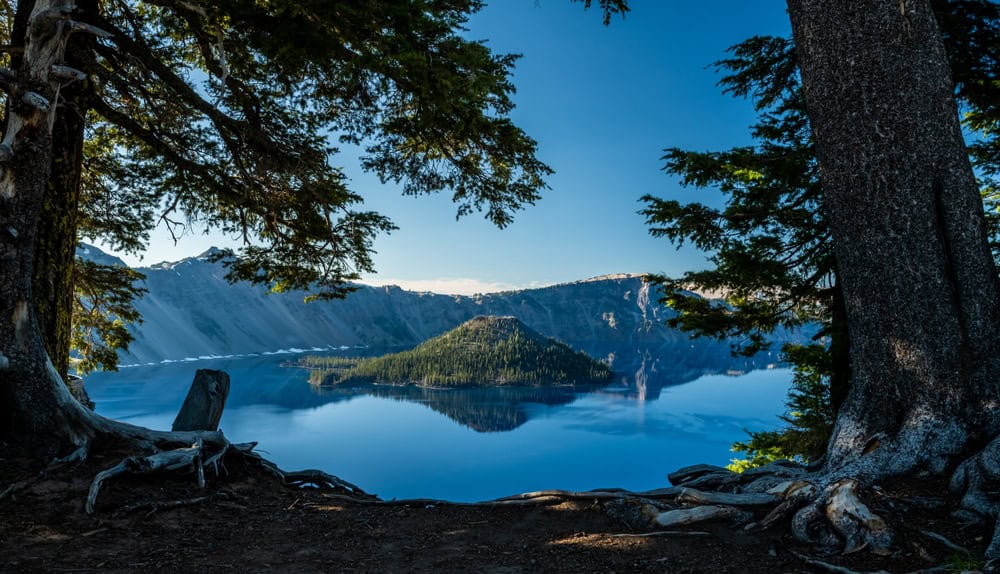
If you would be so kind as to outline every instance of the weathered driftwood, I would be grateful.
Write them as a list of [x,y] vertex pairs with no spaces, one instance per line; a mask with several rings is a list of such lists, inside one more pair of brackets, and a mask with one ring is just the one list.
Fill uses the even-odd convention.
[[707,505],[655,513],[650,516],[651,522],[659,526],[669,528],[719,520],[727,521],[737,525],[745,524],[752,519],[752,514],[734,507],[717,505]]
[[166,472],[189,468],[195,472],[199,486],[204,488],[204,468],[202,462],[202,444],[200,441],[191,447],[167,451],[148,456],[130,456],[117,465],[98,473],[95,477],[90,488],[85,508],[88,514],[93,513],[97,497],[101,487],[106,480],[124,474],[147,474],[155,472]]
[[682,488],[676,499],[679,503],[689,503],[703,505],[722,505],[738,507],[766,507],[778,504],[781,499],[777,496],[765,493],[748,493],[736,494],[716,492],[705,492],[692,488]]
[[228,374],[222,371],[203,369],[199,369],[196,373],[191,386],[183,404],[172,426],[172,431],[192,431],[199,430],[216,431],[223,412],[230,388],[230,378]]

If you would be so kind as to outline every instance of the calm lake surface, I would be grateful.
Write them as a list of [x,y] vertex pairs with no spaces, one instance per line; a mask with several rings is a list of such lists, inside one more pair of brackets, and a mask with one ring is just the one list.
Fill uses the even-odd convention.
[[317,393],[308,385],[306,371],[279,366],[293,355],[274,355],[231,359],[205,360],[126,368],[117,373],[97,373],[87,377],[87,388],[100,414],[152,428],[169,429],[197,368],[221,369],[231,374],[232,388],[220,426],[232,442],[258,441],[258,450],[287,470],[318,468],[336,475],[386,499],[427,497],[460,501],[484,500],[529,491],[553,488],[580,490],[610,487],[643,490],[667,486],[666,474],[680,467],[701,462],[724,465],[731,459],[730,444],[746,437],[744,431],[777,428],[791,374],[782,368],[754,370],[741,374],[702,374],[690,365],[673,369],[669,357],[639,359],[637,367],[608,388],[590,392],[500,389],[436,391],[391,386]]

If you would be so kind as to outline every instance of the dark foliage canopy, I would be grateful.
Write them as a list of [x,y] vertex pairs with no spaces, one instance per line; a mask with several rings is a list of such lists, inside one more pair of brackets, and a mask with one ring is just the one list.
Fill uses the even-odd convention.
[[111,198],[104,216],[132,208],[121,221],[93,218],[82,232],[108,235],[121,248],[139,248],[143,232],[158,220],[176,228],[180,217],[245,239],[245,247],[230,260],[231,278],[276,284],[279,288],[322,288],[325,295],[343,295],[345,283],[372,269],[371,242],[375,234],[393,229],[385,216],[357,209],[363,199],[335,165],[335,143],[362,147],[362,164],[386,181],[400,182],[408,195],[451,189],[461,215],[479,210],[500,227],[510,223],[514,211],[537,200],[549,170],[534,157],[535,143],[505,117],[512,107],[509,75],[516,56],[492,54],[483,44],[461,37],[462,25],[482,2],[457,0],[370,1],[360,2],[154,2],[108,3],[92,22],[113,35],[98,44],[91,73],[96,79],[86,169],[93,206]]
[[[713,268],[689,272],[678,278],[658,278],[668,288],[666,302],[681,313],[672,323],[698,336],[744,337],[738,351],[751,354],[766,346],[766,335],[779,326],[797,326],[806,321],[829,322],[836,282],[836,268],[824,215],[811,129],[802,98],[793,45],[789,38],[755,37],[730,48],[730,57],[715,64],[725,74],[719,83],[725,93],[750,98],[761,115],[751,130],[757,144],[719,152],[694,152],[671,147],[664,153],[665,171],[680,176],[683,185],[721,190],[726,196],[724,208],[646,196],[644,213],[654,236],[665,237],[678,245],[688,242],[712,254]],[[985,199],[995,198],[1000,157],[998,140],[1000,89],[1000,6],[992,2],[942,0],[934,2],[951,59],[957,95],[966,110],[965,126],[978,136],[969,151],[982,178]],[[690,295],[689,289],[723,294],[724,300],[712,303]]]
[[[671,324],[697,336],[735,339],[734,352],[751,355],[767,347],[769,334],[779,327],[796,327],[812,321],[822,326],[813,347],[784,347],[785,358],[795,365],[796,375],[789,401],[788,431],[755,434],[749,444],[736,444],[736,448],[766,460],[765,454],[820,456],[826,443],[837,408],[846,395],[850,377],[849,344],[833,248],[824,213],[822,190],[811,127],[806,112],[792,40],[775,37],[753,37],[731,48],[729,57],[716,63],[723,92],[751,99],[760,116],[751,129],[756,144],[720,152],[695,152],[673,148],[665,150],[665,172],[680,176],[683,185],[720,190],[726,196],[723,208],[646,196],[644,213],[654,236],[664,237],[679,245],[688,242],[711,253],[711,268],[686,273],[678,278],[654,277],[665,286],[665,303],[679,312]],[[974,139],[968,151],[980,177],[995,256],[1000,255],[997,175],[1000,168],[1000,109],[1000,7],[995,2],[940,0],[933,2],[950,60],[957,97],[964,112],[963,123]],[[721,298],[710,302],[690,291],[708,292]]]
[[[142,252],[152,227],[164,224],[175,236],[212,228],[243,241],[239,250],[218,255],[228,263],[228,279],[270,284],[275,290],[310,289],[319,297],[341,297],[351,290],[350,282],[373,270],[372,241],[395,228],[387,216],[363,209],[364,190],[353,189],[339,164],[354,156],[384,183],[398,183],[409,196],[449,190],[461,216],[479,211],[500,228],[509,224],[517,210],[538,200],[551,170],[535,157],[536,143],[511,122],[511,70],[518,56],[492,53],[483,42],[467,38],[463,25],[484,3],[478,0],[379,0],[312,2],[281,0],[263,2],[178,0],[85,2],[78,1],[72,18],[106,32],[95,41],[69,43],[66,56],[87,78],[73,84],[80,96],[63,102],[58,114],[82,117],[82,153],[66,155],[73,166],[55,166],[50,192],[54,197],[79,196],[78,203],[45,214],[55,234],[101,240],[125,252]],[[14,46],[13,69],[34,2],[0,2],[0,42]],[[80,309],[98,309],[99,283],[82,285]],[[105,331],[106,352],[95,361],[113,367],[114,349],[126,340]],[[76,136],[70,133],[55,142],[57,158]],[[75,172],[80,183],[58,180],[59,171]],[[120,307],[114,320],[130,320],[128,308]],[[74,278],[82,283],[94,273],[77,273]],[[70,264],[56,274],[74,275]]]

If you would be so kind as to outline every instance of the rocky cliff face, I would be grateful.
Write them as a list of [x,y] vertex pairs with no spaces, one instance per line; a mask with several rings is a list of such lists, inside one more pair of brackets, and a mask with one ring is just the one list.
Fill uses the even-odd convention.
[[[375,347],[408,347],[445,332],[478,315],[514,316],[536,331],[590,351],[602,359],[613,359],[614,349],[655,350],[665,347],[683,347],[698,355],[726,353],[726,343],[688,340],[686,335],[663,325],[670,311],[657,304],[658,294],[638,276],[622,275],[604,277],[538,289],[471,296],[455,296],[405,291],[397,287],[361,287],[342,301],[303,303],[304,293],[274,294],[259,286],[226,283],[223,266],[198,257],[142,268],[149,293],[136,304],[145,321],[133,331],[136,338],[121,363],[132,364],[200,357],[271,352],[282,349],[305,349],[363,345]],[[89,246],[90,256],[104,255]]]

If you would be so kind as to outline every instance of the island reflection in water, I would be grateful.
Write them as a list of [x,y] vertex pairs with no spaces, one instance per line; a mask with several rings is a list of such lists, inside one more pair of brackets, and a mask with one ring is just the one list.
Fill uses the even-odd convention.
[[153,428],[169,429],[197,368],[221,369],[230,373],[233,384],[220,427],[235,442],[258,441],[265,454],[284,468],[322,468],[384,497],[432,497],[471,501],[546,488],[586,489],[610,486],[641,490],[665,485],[665,474],[680,466],[702,462],[725,464],[733,456],[727,450],[732,441],[745,439],[745,431],[777,427],[790,375],[783,369],[765,370],[767,358],[756,362],[733,359],[723,346],[717,353],[685,353],[679,349],[584,349],[603,360],[612,354],[618,379],[606,388],[587,391],[557,388],[440,390],[391,386],[313,391],[304,370],[279,366],[295,356],[286,355],[224,359],[127,368],[118,373],[99,373],[87,377],[87,387],[101,414]]
[[429,388],[412,385],[365,385],[357,387],[313,386],[314,392],[334,402],[361,396],[367,396],[422,404],[458,423],[478,432],[509,432],[529,421],[532,412],[538,412],[533,406],[556,406],[570,404],[581,396],[596,393],[612,394],[623,398],[644,401],[657,400],[663,388],[692,382],[705,375],[725,374],[734,376],[769,366],[759,360],[739,359],[718,352],[692,353],[687,349],[674,347],[651,349],[610,348],[606,345],[582,343],[573,346],[611,363],[615,367],[617,379],[613,383],[597,387],[533,387]]

